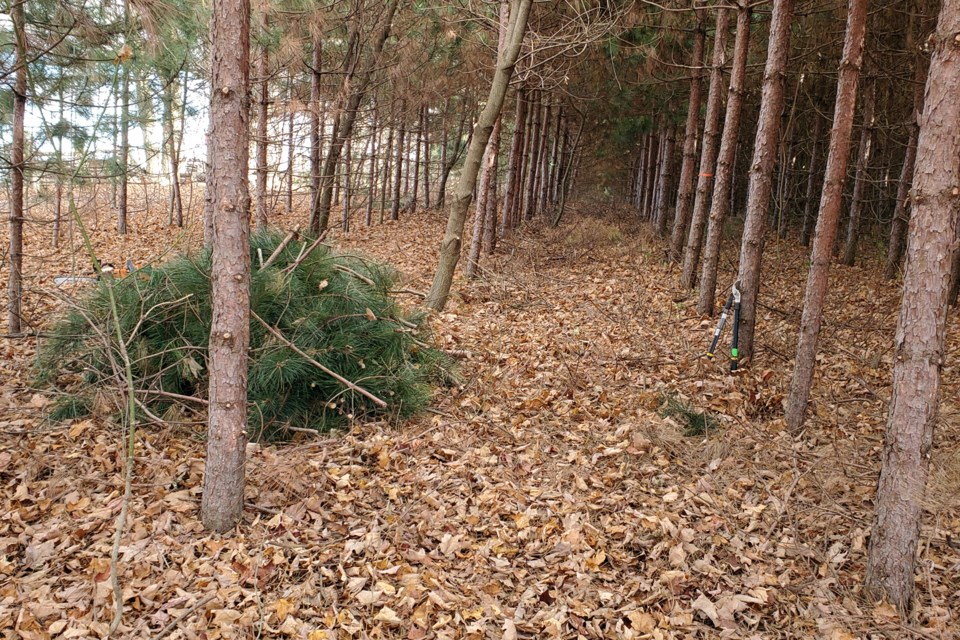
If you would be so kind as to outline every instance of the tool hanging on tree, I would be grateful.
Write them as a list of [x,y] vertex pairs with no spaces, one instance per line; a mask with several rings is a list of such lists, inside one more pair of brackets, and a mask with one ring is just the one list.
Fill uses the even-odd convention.
[[739,283],[735,283],[732,287],[731,292],[722,310],[722,314],[713,336],[712,341],[706,355],[708,359],[714,359],[717,346],[722,332],[731,311],[733,307],[732,332],[731,359],[730,371],[735,373],[738,369],[738,351],[739,329],[741,302],[741,293],[738,287]]

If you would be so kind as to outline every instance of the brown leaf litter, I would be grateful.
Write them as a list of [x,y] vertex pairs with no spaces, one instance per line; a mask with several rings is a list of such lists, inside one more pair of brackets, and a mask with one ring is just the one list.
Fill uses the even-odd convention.
[[[702,357],[714,323],[698,317],[655,241],[625,216],[600,219],[580,215],[557,231],[526,231],[507,239],[474,283],[457,282],[453,303],[433,320],[437,343],[460,357],[464,384],[437,390],[433,410],[402,424],[370,423],[285,446],[249,445],[246,520],[232,535],[208,535],[197,519],[205,448],[195,428],[143,426],[138,440],[133,499],[119,558],[125,613],[118,637],[200,639],[274,637],[320,639],[373,638],[849,638],[955,638],[960,605],[958,414],[957,326],[952,325],[940,424],[918,569],[918,608],[910,621],[863,599],[861,585],[889,389],[890,347],[899,292],[870,269],[835,267],[809,426],[796,437],[784,431],[778,414],[789,376],[804,277],[801,250],[772,240],[765,262],[758,361],[737,378]],[[46,396],[28,387],[33,340],[4,338],[0,400],[0,637],[28,639],[104,637],[113,613],[108,554],[123,491],[123,435],[110,416],[51,425],[42,420]],[[444,220],[435,211],[333,238],[341,246],[385,258],[403,271],[405,289],[426,290]],[[103,250],[145,260],[181,240],[158,224],[143,224],[138,234],[120,242],[105,230],[95,238]],[[666,393],[716,415],[720,429],[696,438],[683,437],[681,424],[656,412]],[[67,248],[31,265],[29,312],[43,318],[60,303],[39,293],[71,258]],[[731,281],[733,264],[728,258],[720,282]]]

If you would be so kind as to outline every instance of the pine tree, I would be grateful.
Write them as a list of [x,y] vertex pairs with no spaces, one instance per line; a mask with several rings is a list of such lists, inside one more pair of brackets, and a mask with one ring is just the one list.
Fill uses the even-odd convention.
[[904,284],[894,346],[895,356],[891,397],[876,503],[876,518],[869,544],[865,588],[877,598],[887,600],[905,614],[910,605],[914,588],[917,547],[923,510],[923,500],[938,409],[939,386],[943,364],[951,262],[957,250],[955,235],[960,218],[960,127],[960,100],[960,49],[956,40],[960,29],[960,0],[943,0],[933,42],[934,46],[921,121],[913,183],[913,214],[910,221]]
[[250,0],[213,0],[211,22],[211,126],[208,151],[210,168],[208,186],[213,207],[212,224],[212,319],[209,344],[209,392],[207,461],[205,470],[201,514],[205,527],[220,532],[233,528],[242,517],[246,444],[250,277],[249,235],[248,148],[249,33]]

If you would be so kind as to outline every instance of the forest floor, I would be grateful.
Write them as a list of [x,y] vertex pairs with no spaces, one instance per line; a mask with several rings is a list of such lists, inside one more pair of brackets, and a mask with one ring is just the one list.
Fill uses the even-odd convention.
[[[437,390],[432,410],[401,424],[372,423],[283,446],[249,446],[246,521],[230,535],[209,535],[198,521],[204,448],[199,428],[145,426],[138,435],[133,495],[118,564],[125,605],[118,637],[129,638],[472,638],[956,638],[960,622],[960,328],[954,311],[917,578],[917,609],[909,621],[862,598],[861,587],[885,419],[899,287],[881,281],[876,267],[834,267],[810,421],[801,434],[785,432],[780,415],[797,333],[806,262],[800,247],[771,239],[766,251],[756,363],[733,377],[723,357],[712,363],[702,357],[715,325],[694,312],[695,299],[678,289],[676,269],[665,267],[660,243],[635,221],[613,210],[603,218],[573,213],[559,230],[529,230],[507,239],[475,283],[456,282],[451,305],[432,321],[438,345],[459,355],[463,385]],[[110,551],[123,496],[123,433],[106,418],[50,425],[42,417],[49,398],[28,387],[35,339],[0,338],[0,638],[103,637],[113,616]],[[334,243],[388,260],[402,271],[407,288],[425,290],[430,283],[444,219],[435,211],[333,237]],[[194,242],[157,222],[119,240],[105,227],[93,237],[105,260],[141,264],[166,250]],[[57,308],[52,277],[71,268],[70,250],[28,259],[30,318],[46,318]],[[683,415],[661,416],[666,397],[688,403],[716,419],[706,434],[687,435]],[[734,262],[729,256],[720,281],[731,282]]]

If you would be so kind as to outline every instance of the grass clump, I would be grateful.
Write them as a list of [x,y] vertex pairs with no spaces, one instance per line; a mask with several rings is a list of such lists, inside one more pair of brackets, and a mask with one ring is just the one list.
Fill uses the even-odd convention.
[[[284,439],[293,434],[291,427],[326,430],[351,417],[408,416],[429,402],[433,384],[447,374],[444,354],[428,345],[420,316],[404,315],[389,294],[398,277],[394,269],[359,257],[336,253],[322,244],[309,253],[310,237],[291,241],[266,268],[260,268],[282,243],[282,235],[267,230],[251,236],[251,311],[283,337],[276,337],[251,315],[248,378],[248,423],[251,439]],[[108,287],[114,288],[120,323],[130,356],[139,400],[151,414],[161,416],[182,405],[181,410],[200,407],[184,398],[207,398],[207,348],[211,322],[210,251],[195,254],[177,257],[155,268],[142,269],[122,279],[102,281],[74,307],[56,321],[38,356],[38,381],[78,397],[82,388],[92,385],[122,388],[122,361],[110,319]],[[385,409],[328,375],[309,360],[314,360],[388,403]],[[71,413],[65,405],[59,413],[65,417]],[[77,411],[90,405],[77,402]]]
[[619,244],[623,239],[622,232],[618,226],[597,218],[586,218],[571,230],[565,232],[564,243],[570,246],[581,248],[599,248]]
[[711,431],[719,428],[719,423],[714,416],[706,412],[698,411],[689,403],[675,396],[665,396],[658,414],[663,417],[679,418],[683,424],[684,430],[683,435],[689,437],[705,436]]
[[87,395],[72,394],[59,396],[51,405],[49,410],[48,417],[52,422],[60,422],[66,420],[74,419],[90,415],[93,408],[93,401]]

